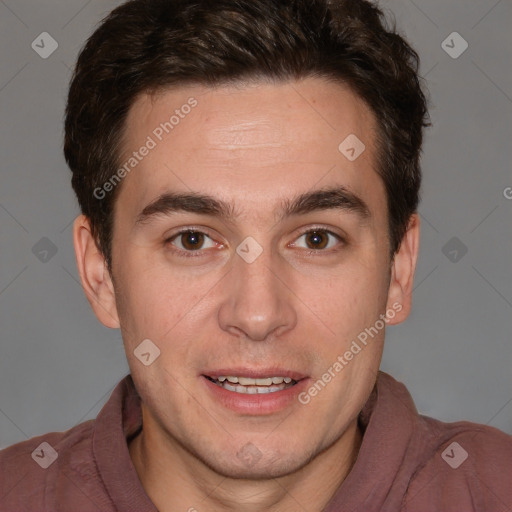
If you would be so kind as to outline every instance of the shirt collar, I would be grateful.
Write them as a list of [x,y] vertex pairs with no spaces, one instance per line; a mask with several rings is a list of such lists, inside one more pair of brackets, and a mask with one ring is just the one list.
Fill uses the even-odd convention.
[[[346,510],[379,510],[384,501],[400,503],[405,493],[409,477],[397,478],[403,467],[403,463],[418,414],[411,397],[404,385],[396,381],[386,373],[379,371],[374,388],[359,416],[359,422],[364,431],[362,443],[354,466],[323,512],[336,512],[342,508]],[[140,399],[130,374],[117,384],[110,398],[96,418],[93,436],[93,452],[103,483],[116,508],[123,511],[158,512],[143,488],[130,456],[127,442],[142,428],[142,415]],[[394,485],[394,482],[403,482],[403,485]]]
[[144,512],[158,512],[156,508],[143,488],[130,456],[128,448],[128,439],[137,433],[142,425],[142,414],[139,396],[134,385],[131,375],[127,375],[115,388],[110,398],[96,418],[93,436],[93,452],[103,482],[107,491],[117,510]]

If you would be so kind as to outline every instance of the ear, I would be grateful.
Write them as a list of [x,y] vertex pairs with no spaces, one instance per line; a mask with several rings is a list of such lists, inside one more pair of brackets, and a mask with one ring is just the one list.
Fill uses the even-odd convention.
[[116,305],[114,289],[112,281],[105,258],[98,248],[92,233],[89,220],[85,215],[80,215],[75,219],[73,227],[73,239],[78,270],[83,288],[87,298],[96,316],[101,323],[110,328],[119,328],[120,326]]
[[408,316],[411,309],[413,282],[419,248],[420,232],[420,222],[419,215],[416,213],[410,216],[408,227],[400,246],[392,261],[391,272],[391,278],[388,293],[387,310],[392,310],[396,312],[395,317],[387,319],[387,324],[392,325],[402,323]]

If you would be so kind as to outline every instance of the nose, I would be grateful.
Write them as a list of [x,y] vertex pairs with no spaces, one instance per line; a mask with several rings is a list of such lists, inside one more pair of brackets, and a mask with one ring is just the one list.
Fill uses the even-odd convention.
[[221,328],[233,335],[255,341],[264,341],[272,337],[276,337],[295,327],[297,320],[296,310],[292,301],[294,296],[285,283],[285,264],[272,256],[269,251],[264,250],[257,259],[249,263],[237,254],[234,255],[234,263],[226,279],[225,297],[220,306],[218,313],[218,320]]

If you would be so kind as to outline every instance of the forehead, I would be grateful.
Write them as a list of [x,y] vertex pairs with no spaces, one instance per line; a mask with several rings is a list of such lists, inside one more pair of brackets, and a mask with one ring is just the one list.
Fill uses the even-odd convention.
[[[121,165],[134,158],[138,161],[123,181],[119,202],[123,202],[123,196],[129,199],[131,213],[135,214],[148,202],[170,190],[205,193],[229,200],[236,198],[239,209],[264,208],[268,211],[283,198],[312,188],[340,184],[357,193],[375,197],[373,202],[383,200],[383,187],[375,171],[375,119],[367,105],[347,87],[315,78],[297,82],[242,84],[216,87],[192,86],[169,89],[152,96],[145,94],[140,96],[131,107],[126,120],[121,158]],[[339,149],[344,140],[353,141],[354,136],[365,146],[364,152],[353,162]],[[151,147],[144,156],[132,154],[145,146]]]

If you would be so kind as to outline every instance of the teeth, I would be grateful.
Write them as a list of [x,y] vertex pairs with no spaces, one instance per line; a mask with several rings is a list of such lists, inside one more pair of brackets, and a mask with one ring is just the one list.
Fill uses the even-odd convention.
[[233,384],[240,384],[246,386],[269,386],[273,384],[282,384],[283,382],[287,384],[291,383],[292,379],[288,377],[276,377],[258,378],[256,379],[244,377],[228,376],[220,376],[216,379],[220,382],[224,382],[227,381]]
[[253,378],[230,376],[219,376],[216,380],[217,385],[228,390],[244,394],[259,394],[270,393],[283,390],[294,385],[295,381],[288,377],[272,377],[253,379]]
[[261,387],[257,386],[246,386],[238,384],[239,385],[232,385],[226,382],[221,386],[230,391],[234,391],[238,393],[247,394],[264,394],[279,391],[286,389],[287,385],[283,383],[284,384],[273,386],[265,386]]
[[241,377],[239,377],[238,380],[239,384],[246,386],[250,385],[252,386],[256,385],[257,386],[269,386],[273,383],[273,379],[271,378],[260,378],[256,379]]

